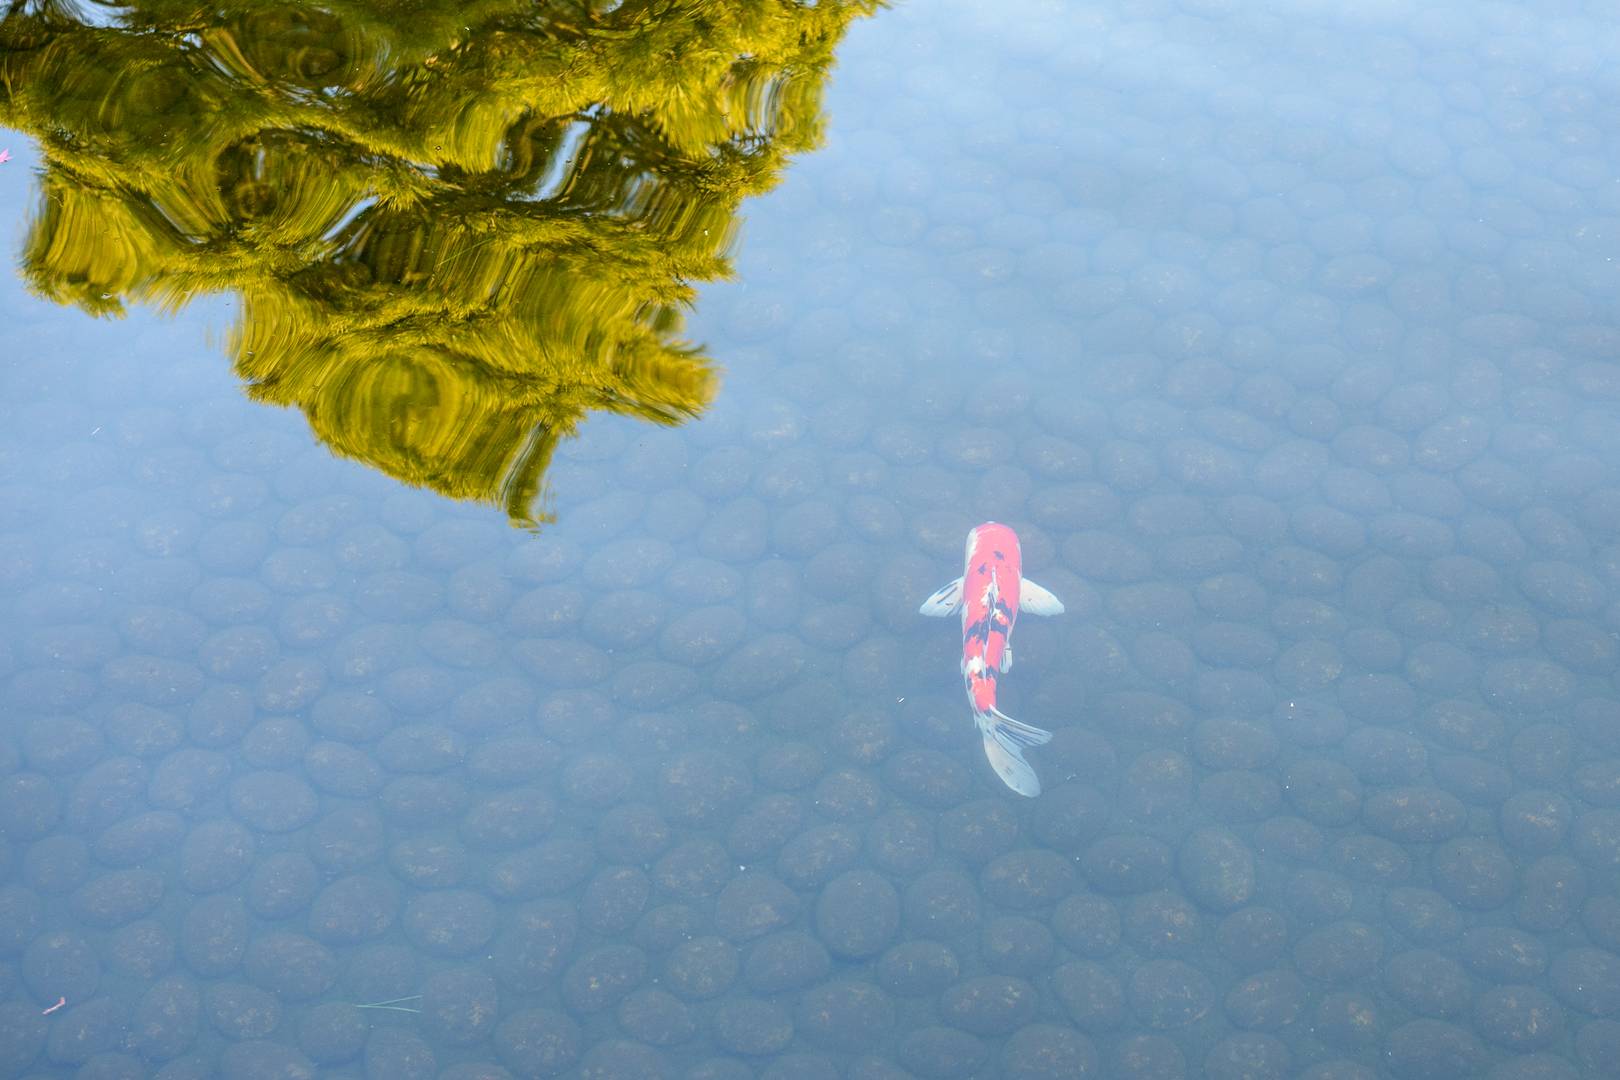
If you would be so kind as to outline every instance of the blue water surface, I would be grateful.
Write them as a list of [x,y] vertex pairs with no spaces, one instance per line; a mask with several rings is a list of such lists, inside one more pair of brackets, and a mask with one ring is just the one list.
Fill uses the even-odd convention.
[[[727,370],[714,408],[676,429],[596,415],[549,470],[555,524],[525,532],[495,510],[407,487],[324,449],[298,412],[249,402],[221,351],[231,298],[97,322],[0,281],[0,1071],[9,1076],[771,1078],[1549,1078],[1611,1075],[1620,1053],[1620,585],[1619,19],[1595,4],[954,3],[902,3],[850,26],[828,91],[826,141],[745,209],[733,280],[700,289],[689,330]],[[1027,754],[1046,790],[1024,800],[989,771],[961,689],[957,624],[918,617],[917,604],[960,572],[964,535],[989,518],[1018,530],[1026,572],[1067,604],[1062,617],[1020,620],[1001,708],[1056,735]],[[0,184],[14,254],[32,195],[34,152],[14,138]]]

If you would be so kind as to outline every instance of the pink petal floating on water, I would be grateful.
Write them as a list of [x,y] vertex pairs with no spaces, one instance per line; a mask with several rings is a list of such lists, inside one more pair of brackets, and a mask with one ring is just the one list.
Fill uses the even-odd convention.
[[10,160],[10,154],[8,149],[0,149],[0,163],[4,163]]

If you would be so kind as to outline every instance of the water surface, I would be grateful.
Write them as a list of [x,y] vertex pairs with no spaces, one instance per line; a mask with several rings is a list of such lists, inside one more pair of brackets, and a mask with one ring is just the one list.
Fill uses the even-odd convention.
[[[0,375],[0,696],[0,1063],[12,1075],[520,1077],[1548,1077],[1601,1075],[1620,1050],[1620,705],[1615,693],[1620,451],[1612,15],[1576,4],[1455,8],[915,3],[852,18],[829,38],[825,85],[769,132],[782,147],[712,203],[667,179],[707,153],[701,125],[609,180],[579,164],[599,112],[535,133],[523,191],[579,211],[537,259],[522,206],[484,249],[457,206],[393,225],[442,245],[430,262],[374,258],[386,229],[366,188],[323,188],[272,139],[221,166],[260,178],[238,208],[296,189],[394,277],[243,277],[241,262],[142,276],[72,229],[110,173],[47,171],[67,202],[41,196],[38,149],[16,135],[0,175],[10,250],[63,273],[0,284],[8,356]],[[1046,790],[1023,800],[988,770],[961,688],[956,624],[917,616],[917,604],[960,571],[963,536],[988,518],[1018,529],[1026,572],[1066,602],[1062,617],[1020,620],[1001,707],[1057,735],[1029,754]],[[604,242],[619,221],[650,221],[660,243]],[[41,220],[79,239],[41,261]],[[311,31],[259,28],[279,48]]]

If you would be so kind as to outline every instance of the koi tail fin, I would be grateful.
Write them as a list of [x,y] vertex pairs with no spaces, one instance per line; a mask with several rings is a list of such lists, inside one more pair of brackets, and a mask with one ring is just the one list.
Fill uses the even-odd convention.
[[993,709],[989,713],[977,714],[975,718],[982,733],[986,756],[996,773],[1010,789],[1025,797],[1037,797],[1042,791],[1038,777],[1021,752],[1025,747],[1043,745],[1051,740],[1052,733],[1012,719]]
[[1010,718],[993,707],[987,715],[978,718],[981,729],[987,732],[994,731],[1010,740],[1017,747],[1039,746],[1049,743],[1053,737],[1053,732]]

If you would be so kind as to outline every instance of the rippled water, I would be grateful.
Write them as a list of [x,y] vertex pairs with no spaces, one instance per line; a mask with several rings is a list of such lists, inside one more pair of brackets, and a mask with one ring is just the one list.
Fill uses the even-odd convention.
[[[0,370],[0,881],[0,1068],[6,1075],[741,1078],[1571,1077],[1605,1075],[1620,1052],[1620,604],[1620,397],[1613,13],[1578,4],[1429,8],[1211,4],[908,4],[851,24],[826,95],[826,144],[792,161],[776,191],[745,203],[733,281],[700,288],[687,330],[726,371],[713,407],[678,428],[598,413],[558,445],[546,476],[553,522],[535,531],[331,454],[299,412],[249,401],[214,340],[232,321],[226,302],[102,323],[0,284],[6,359]],[[961,687],[956,622],[919,618],[916,605],[959,572],[964,534],[988,518],[1018,529],[1026,572],[1066,602],[1062,617],[1020,620],[1001,707],[1057,736],[1027,753],[1046,789],[1031,801],[1008,792],[986,765]],[[38,157],[16,137],[0,183],[16,251]]]

